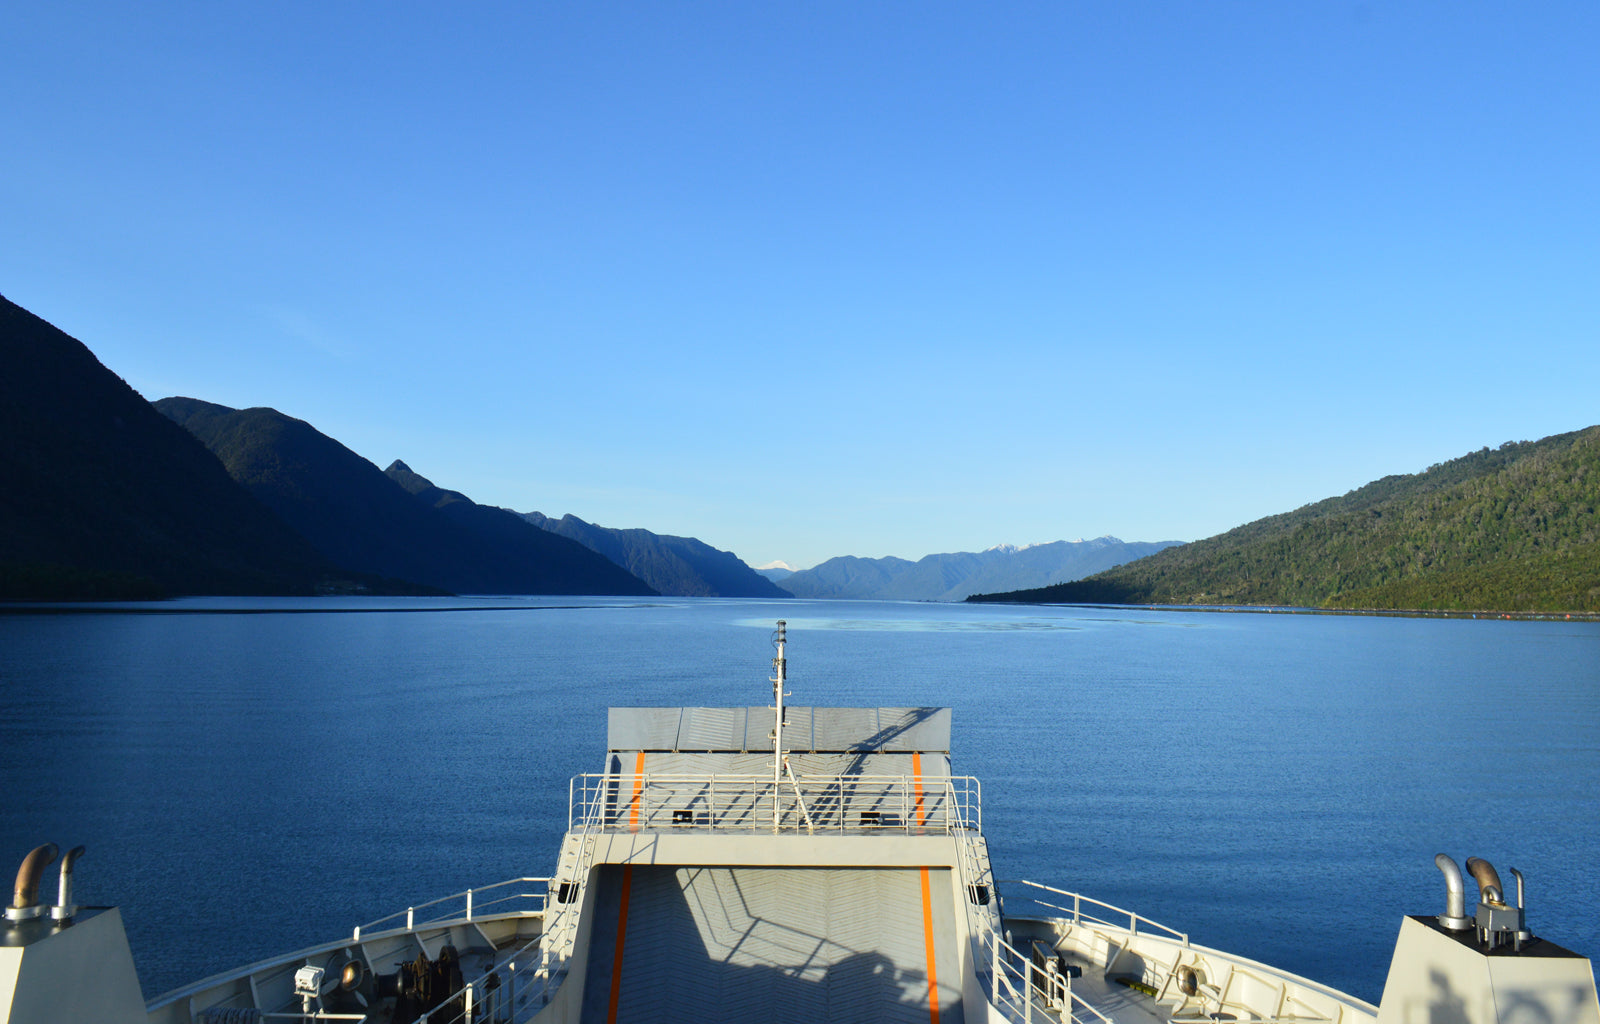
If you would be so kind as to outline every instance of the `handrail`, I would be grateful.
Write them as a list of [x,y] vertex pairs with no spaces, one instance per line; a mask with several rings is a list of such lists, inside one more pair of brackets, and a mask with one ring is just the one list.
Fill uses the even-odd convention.
[[[588,835],[580,835],[573,875],[568,881],[577,886],[580,892],[565,904],[558,902],[554,919],[541,938],[541,974],[546,980],[564,971],[575,953],[576,939],[582,907],[582,900],[577,898],[586,882],[595,857],[594,842]],[[560,959],[552,963],[554,954],[560,954]]]
[[[539,900],[537,909],[519,911],[524,914],[544,913],[548,900],[548,877],[519,877],[438,898],[360,925],[353,930],[352,941],[359,942],[363,933],[370,933],[378,926],[401,918],[405,920],[404,929],[409,930],[447,920],[462,919],[470,922],[476,916],[482,917],[485,909],[519,900]],[[485,902],[478,898],[483,893],[509,886],[525,884],[543,884],[545,892],[515,893],[500,896]],[[417,911],[458,900],[462,902],[461,913],[446,913],[420,920],[416,916]]]
[[[1035,1019],[1034,993],[1039,990],[1032,977],[1035,968],[1030,957],[1025,956],[990,927],[979,932],[980,943],[988,947],[985,957],[987,973],[991,979],[991,998],[996,1006],[1012,1019],[1027,1024]],[[1064,976],[1056,976],[1061,978],[1061,987],[1055,993],[1057,997],[1065,997],[1069,1008],[1067,1016],[1079,1024],[1113,1024],[1111,1018],[1077,994]],[[1048,1013],[1039,1013],[1038,1018],[1044,1021],[1054,1020]],[[1086,1011],[1093,1020],[1080,1015],[1079,1010]]]
[[[1072,898],[1072,909],[1050,903],[1035,896],[1020,893],[1020,898],[1071,915],[1074,924],[1087,920],[1091,922],[1124,929],[1131,934],[1140,934],[1140,924],[1165,932],[1185,946],[1190,945],[1189,934],[1181,932],[1131,911],[1076,893],[1024,879],[1001,881],[1001,885],[1022,885]],[[1091,904],[1127,918],[1127,925],[1083,914],[1083,904]]]
[[[767,776],[746,775],[653,773],[634,775],[616,772],[575,775],[569,787],[569,831],[636,831],[721,829],[799,831],[870,831],[888,829],[909,833],[981,830],[981,783],[971,776],[860,775],[797,776],[780,785]],[[775,827],[767,811],[776,803],[780,813]]]

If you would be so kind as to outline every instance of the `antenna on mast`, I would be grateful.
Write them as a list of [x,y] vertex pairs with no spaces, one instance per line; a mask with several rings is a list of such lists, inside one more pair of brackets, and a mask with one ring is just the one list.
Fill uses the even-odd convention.
[[787,775],[794,792],[796,810],[809,832],[816,828],[809,815],[803,792],[788,759],[783,743],[783,731],[786,716],[784,699],[788,694],[785,689],[786,675],[786,622],[778,619],[774,641],[776,652],[773,663],[775,725],[772,734],[774,745],[773,827],[775,832],[782,828],[782,812],[780,793],[784,776]]

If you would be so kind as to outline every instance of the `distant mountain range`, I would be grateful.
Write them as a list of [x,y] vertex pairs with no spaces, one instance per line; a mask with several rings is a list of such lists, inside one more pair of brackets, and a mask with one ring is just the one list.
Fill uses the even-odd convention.
[[539,528],[517,513],[477,504],[461,493],[439,488],[398,461],[386,473],[307,423],[270,408],[236,409],[188,397],[148,403],[97,360],[84,345],[22,308],[0,297],[0,497],[0,600],[137,599],[181,594],[450,593],[543,593],[653,595],[658,591],[610,558],[561,533],[571,527],[612,540],[620,556],[638,558],[675,593],[787,596],[733,557],[691,538],[658,537],[645,531],[603,531],[572,517],[552,531]]
[[1023,547],[1001,546],[976,553],[964,552],[929,555],[915,562],[893,557],[872,558],[838,557],[783,578],[782,587],[798,597],[938,601],[959,601],[984,590],[1018,589],[1074,579],[1149,555],[1180,542],[1123,542],[1112,536],[1073,542],[1062,541]]
[[539,528],[578,542],[628,570],[664,595],[784,598],[792,596],[731,553],[714,548],[695,538],[661,535],[642,529],[619,529],[597,526],[569,514],[557,520],[535,511],[522,514],[520,518]]
[[182,593],[231,594],[311,594],[318,589],[356,584],[245,490],[239,488],[199,441],[156,411],[78,341],[10,301],[0,298],[0,579],[0,599],[127,599]]
[[780,583],[798,570],[782,561],[775,561],[765,565],[754,567],[756,572],[775,583]]
[[1098,540],[901,559],[834,558],[802,573],[774,564],[759,572],[700,541],[482,506],[394,462],[387,473],[302,421],[267,408],[237,410],[188,397],[148,404],[78,341],[0,296],[0,600],[133,599],[177,594],[460,593],[684,594],[850,598],[1309,606],[1334,608],[1600,611],[1600,427],[1474,452],[1418,474],[1383,478],[1354,491],[1188,545]]
[[1078,581],[1043,588],[975,596],[971,600],[1082,603],[1258,605],[1397,610],[1600,611],[1600,425],[1575,432],[1473,452],[1417,474],[1388,476],[1345,494],[1278,515]]

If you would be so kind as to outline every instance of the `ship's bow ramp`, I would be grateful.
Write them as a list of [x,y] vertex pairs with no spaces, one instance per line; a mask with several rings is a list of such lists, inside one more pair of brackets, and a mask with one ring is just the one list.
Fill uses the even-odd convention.
[[773,780],[772,709],[613,708],[606,771],[594,784],[585,811],[594,848],[584,896],[581,1016],[582,1022],[922,1022],[961,1023],[966,926],[955,834],[971,827],[950,773],[948,708],[786,708],[783,750],[789,765]]
[[948,868],[842,868],[635,866],[605,865],[599,873],[582,1020],[620,1024],[649,1021],[766,1021],[957,1022],[962,1019],[955,923]]

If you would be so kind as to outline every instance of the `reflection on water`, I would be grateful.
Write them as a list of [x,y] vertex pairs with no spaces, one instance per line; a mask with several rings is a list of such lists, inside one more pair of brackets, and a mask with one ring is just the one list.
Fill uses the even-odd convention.
[[[878,619],[801,618],[786,619],[789,630],[798,631],[925,632],[936,631],[1012,631],[1075,630],[1083,627],[1069,622],[1016,619],[1002,619],[983,621],[964,621],[934,618]],[[773,624],[771,620],[744,620],[741,625],[771,628]]]

